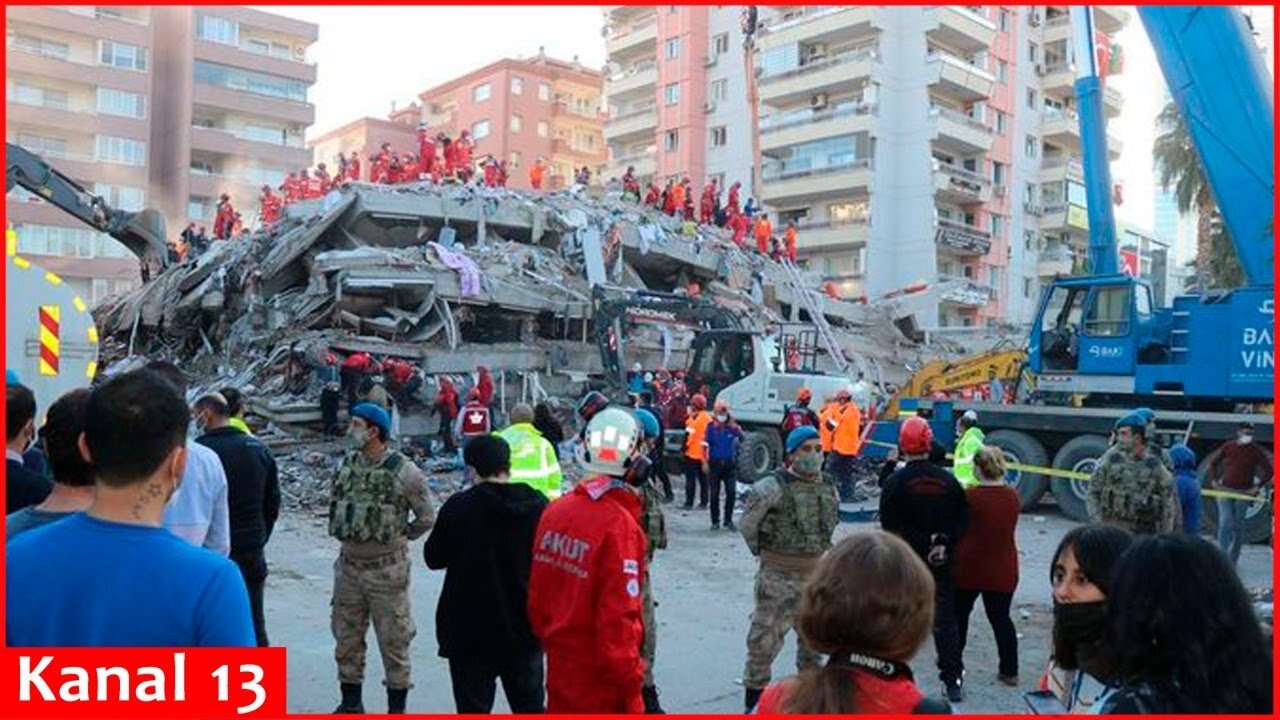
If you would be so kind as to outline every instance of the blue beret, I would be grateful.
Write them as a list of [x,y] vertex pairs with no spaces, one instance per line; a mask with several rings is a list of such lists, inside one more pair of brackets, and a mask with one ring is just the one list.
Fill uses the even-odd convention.
[[381,406],[371,403],[366,402],[356,405],[350,412],[351,417],[358,418],[377,426],[382,430],[384,435],[389,437],[391,432],[391,423],[389,414]]
[[656,438],[660,432],[660,427],[656,416],[651,412],[642,408],[634,409],[634,414],[641,425],[645,438]]
[[1144,424],[1149,423],[1155,420],[1156,414],[1152,409],[1145,407],[1141,407],[1134,410],[1133,413],[1136,414],[1142,418]]
[[9,386],[17,385],[21,384],[19,376],[13,369],[6,369],[6,385]]
[[1114,429],[1118,429],[1122,427],[1134,427],[1145,428],[1148,421],[1144,414],[1139,411],[1132,411],[1118,419],[1114,425]]
[[820,436],[817,429],[811,426],[805,425],[792,430],[787,437],[785,445],[786,453],[791,454],[800,448],[806,441],[819,438]]

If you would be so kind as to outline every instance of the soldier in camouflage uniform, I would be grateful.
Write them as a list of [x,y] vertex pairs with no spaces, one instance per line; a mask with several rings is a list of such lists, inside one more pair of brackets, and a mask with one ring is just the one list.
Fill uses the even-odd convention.
[[[641,654],[645,667],[642,691],[646,714],[660,714],[664,712],[660,705],[653,671],[656,653],[656,621],[654,611],[655,606],[649,572],[656,550],[667,548],[667,537],[663,510],[664,494],[657,486],[656,472],[652,469],[640,487],[642,500],[640,523],[647,540],[645,572],[641,582],[643,639],[641,647]],[[657,416],[647,409],[641,408],[634,411],[641,424],[649,458],[654,456],[654,445],[661,442],[662,434]],[[657,462],[663,461],[658,447]]]
[[334,588],[331,606],[331,620],[342,700],[335,713],[363,713],[362,692],[368,627],[372,619],[385,671],[389,713],[404,713],[411,681],[409,646],[417,632],[410,611],[407,542],[425,534],[434,523],[435,514],[425,476],[406,456],[389,448],[390,418],[383,408],[365,402],[354,407],[347,439],[351,450],[346,456],[330,489],[329,534],[342,542],[340,553],[334,564]]
[[[839,500],[836,487],[822,475],[823,456],[819,432],[809,425],[792,430],[786,440],[787,460],[785,469],[755,484],[740,521],[740,530],[752,554],[761,557],[755,587],[755,604],[747,641],[748,656],[743,676],[746,712],[750,712],[770,680],[772,664],[781,650],[786,633],[794,627],[796,609],[802,586],[822,555],[832,544],[831,538],[838,521]],[[797,665],[800,670],[817,667],[821,658],[797,635]]]
[[1173,479],[1161,458],[1160,450],[1147,443],[1148,418],[1140,412],[1132,412],[1119,419],[1115,427],[1115,445],[1104,453],[1094,469],[1088,488],[1087,505],[1090,517],[1095,521],[1122,527],[1134,533],[1145,534],[1172,532],[1180,526],[1181,509]]

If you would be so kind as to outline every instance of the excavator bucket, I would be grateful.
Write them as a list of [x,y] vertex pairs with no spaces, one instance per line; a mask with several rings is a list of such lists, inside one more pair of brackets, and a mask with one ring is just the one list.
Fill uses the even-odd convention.
[[110,234],[127,247],[133,254],[142,259],[159,259],[162,266],[167,264],[168,255],[166,241],[166,228],[164,218],[159,212],[151,209],[146,209],[133,213],[122,213],[121,221]]

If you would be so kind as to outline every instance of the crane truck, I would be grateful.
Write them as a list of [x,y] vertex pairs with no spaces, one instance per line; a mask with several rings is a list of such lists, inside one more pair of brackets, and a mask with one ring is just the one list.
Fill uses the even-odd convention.
[[[1274,185],[1272,84],[1239,8],[1222,6],[1150,6],[1136,7],[1176,106],[1184,119],[1248,281],[1245,288],[1176,296],[1168,308],[1155,308],[1148,283],[1120,272],[1100,80],[1097,69],[1091,7],[1071,8],[1077,76],[1075,87],[1081,134],[1089,232],[1087,275],[1055,279],[1042,293],[1027,345],[1028,367],[1038,392],[1076,399],[1070,406],[954,402],[954,411],[975,410],[989,443],[999,446],[1017,464],[1089,473],[1107,447],[1112,422],[1125,410],[1148,405],[1157,411],[1157,433],[1184,441],[1201,457],[1234,435],[1239,421],[1253,421],[1259,438],[1273,437],[1273,242],[1271,230]],[[1028,472],[1013,473],[1024,509],[1034,506],[1048,490],[1067,516],[1086,521],[1085,481]],[[1258,478],[1264,489],[1246,515],[1244,536],[1255,542],[1271,535],[1269,496],[1273,478]],[[1211,525],[1216,519],[1216,503],[1205,502],[1205,516]],[[883,440],[896,438],[896,426],[885,426]],[[944,421],[936,428],[946,437],[952,430]]]
[[[54,273],[42,269],[18,253],[18,237],[14,231],[7,230],[6,363],[36,395],[38,408],[45,409],[64,392],[87,385],[97,373],[98,334],[86,301]],[[6,148],[7,177],[6,190],[21,187],[125,245],[135,256],[159,270],[168,262],[163,216],[153,210],[130,212],[115,209],[33,153],[10,142]]]

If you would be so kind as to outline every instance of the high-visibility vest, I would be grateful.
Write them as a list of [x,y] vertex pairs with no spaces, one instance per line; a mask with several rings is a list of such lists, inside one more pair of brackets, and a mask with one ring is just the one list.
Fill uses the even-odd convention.
[[834,430],[833,443],[833,450],[840,455],[855,456],[859,454],[861,443],[861,411],[855,403],[850,402],[842,408],[838,406],[833,410],[831,417],[837,425]]
[[704,410],[691,415],[686,421],[686,428],[687,434],[685,452],[685,457],[698,461],[703,461],[707,459],[707,452],[704,446],[707,428],[712,420],[712,415]]
[[831,453],[834,441],[834,430],[829,427],[828,420],[834,417],[837,407],[834,402],[830,402],[823,407],[819,414],[819,430],[822,447],[824,453]]
[[984,435],[980,428],[970,427],[958,440],[955,448],[953,466],[953,473],[957,480],[966,488],[976,486],[979,482],[975,476],[974,460],[977,453],[984,445]]
[[541,492],[549,499],[553,500],[559,497],[561,493],[562,472],[551,443],[543,437],[533,425],[526,423],[514,424],[497,434],[508,443],[510,450],[510,482],[515,483],[524,483]]

